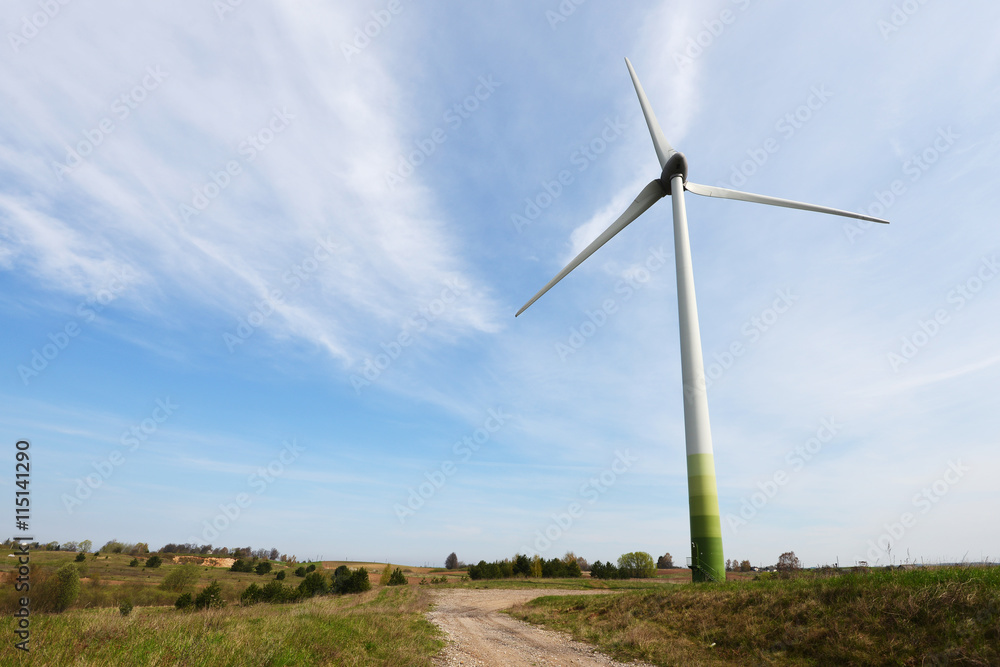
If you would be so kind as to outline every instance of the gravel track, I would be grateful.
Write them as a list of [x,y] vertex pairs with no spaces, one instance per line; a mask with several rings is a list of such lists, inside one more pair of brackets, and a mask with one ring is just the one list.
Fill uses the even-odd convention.
[[435,659],[435,665],[471,667],[488,666],[561,666],[640,667],[643,663],[623,663],[609,658],[590,645],[575,641],[565,634],[542,629],[514,619],[499,611],[541,596],[554,595],[574,595],[607,593],[608,591],[557,590],[545,589],[521,590],[487,589],[447,589],[431,592],[435,608],[426,615],[448,635],[449,644]]

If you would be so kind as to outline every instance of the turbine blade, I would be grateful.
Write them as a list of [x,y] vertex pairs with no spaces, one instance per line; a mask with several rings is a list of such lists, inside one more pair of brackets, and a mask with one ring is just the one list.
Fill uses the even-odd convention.
[[650,133],[661,169],[665,166],[668,159],[676,151],[666,139],[659,125],[652,108],[630,61],[626,58],[626,62]]
[[648,184],[620,217],[607,228],[603,233],[581,252],[544,287],[527,302],[515,315],[516,318],[557,283],[625,227],[641,215],[666,194],[658,178]]
[[703,196],[730,199],[823,213],[885,224],[890,224],[889,221],[865,215],[843,210],[768,196],[742,192],[719,187],[701,185],[690,182],[684,182],[685,189],[695,194]]

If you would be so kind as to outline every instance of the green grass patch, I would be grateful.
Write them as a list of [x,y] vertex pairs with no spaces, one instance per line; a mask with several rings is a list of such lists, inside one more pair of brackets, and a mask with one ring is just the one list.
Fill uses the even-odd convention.
[[[0,665],[61,665],[84,664],[95,667],[184,665],[189,666],[249,666],[272,667],[288,665],[431,665],[431,658],[443,645],[437,629],[424,618],[429,601],[424,590],[414,587],[400,587],[356,596],[314,598],[299,604],[236,606],[202,612],[181,612],[165,607],[137,607],[125,618],[115,609],[72,610],[61,614],[35,614],[31,620],[31,657],[13,648],[11,640],[0,646]],[[13,637],[12,618],[4,621],[7,637]]]
[[972,568],[956,567],[815,576],[765,581],[732,581],[725,584],[661,586],[653,590],[634,590],[606,596],[542,597],[510,611],[517,618],[568,632],[619,658],[644,660],[659,665],[1000,665],[1000,567]]

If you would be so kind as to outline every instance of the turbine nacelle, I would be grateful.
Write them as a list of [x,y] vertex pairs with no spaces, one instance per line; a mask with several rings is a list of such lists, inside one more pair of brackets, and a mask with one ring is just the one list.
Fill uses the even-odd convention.
[[662,170],[660,178],[660,182],[664,189],[666,195],[672,195],[672,180],[675,175],[681,175],[683,183],[687,183],[688,171],[688,163],[684,154],[674,150],[669,156]]

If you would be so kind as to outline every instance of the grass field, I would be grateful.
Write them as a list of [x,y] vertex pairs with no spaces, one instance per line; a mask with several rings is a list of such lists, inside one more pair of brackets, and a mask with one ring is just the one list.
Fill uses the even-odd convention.
[[[423,617],[429,603],[424,587],[408,586],[338,597],[320,597],[289,605],[260,604],[247,607],[229,606],[223,609],[198,612],[180,612],[171,607],[137,607],[124,618],[116,608],[70,610],[61,614],[39,614],[32,616],[31,656],[26,656],[6,640],[0,648],[0,664],[62,667],[77,664],[99,667],[181,665],[193,667],[315,665],[385,665],[390,666],[431,665],[430,659],[443,645],[437,629]],[[12,637],[12,618],[5,618],[5,637]]]
[[[653,580],[543,579],[463,580],[464,572],[404,566],[410,586],[381,589],[377,584],[384,564],[325,561],[317,565],[328,574],[339,565],[368,568],[375,590],[360,595],[320,596],[297,604],[238,606],[238,594],[250,583],[264,584],[284,569],[286,585],[297,586],[296,565],[273,563],[275,570],[267,575],[229,572],[227,568],[198,566],[199,580],[186,590],[197,591],[218,579],[229,606],[220,610],[181,613],[172,606],[179,592],[160,590],[163,579],[180,565],[167,558],[159,569],[129,567],[130,555],[87,556],[79,599],[62,614],[32,613],[31,659],[13,648],[13,562],[0,569],[6,580],[0,587],[7,641],[0,645],[0,665],[37,665],[426,665],[443,644],[439,632],[423,617],[431,602],[427,591],[437,588],[608,590],[612,595],[544,597],[510,611],[515,617],[567,632],[622,659],[640,659],[659,665],[1000,665],[1000,568],[935,568],[828,575],[806,572],[793,579],[758,580],[740,574],[723,585],[692,585],[689,570],[661,570]],[[51,572],[74,558],[65,552],[35,552],[31,561]],[[137,605],[127,617],[119,614],[118,605],[127,600]]]
[[514,617],[571,633],[575,638],[598,645],[603,650],[622,659],[640,659],[660,665],[1000,665],[1000,567],[919,569],[914,571],[881,571],[825,577],[807,576],[789,580],[735,581],[720,585],[687,585],[625,592],[614,596],[549,597],[537,599],[512,611]]

